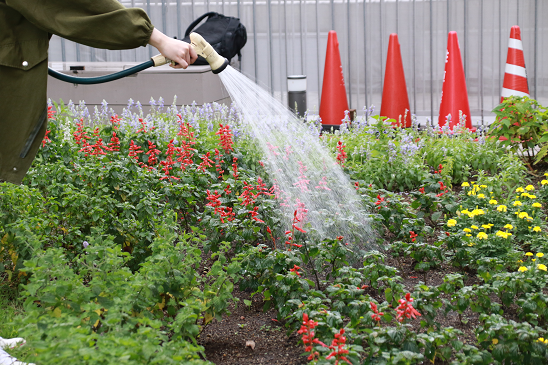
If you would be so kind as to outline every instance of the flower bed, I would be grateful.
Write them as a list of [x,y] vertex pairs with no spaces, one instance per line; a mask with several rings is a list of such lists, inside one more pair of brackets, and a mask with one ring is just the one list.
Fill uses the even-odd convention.
[[[521,161],[490,139],[477,141],[469,134],[442,135],[428,131],[393,129],[380,118],[369,118],[337,133],[320,137],[350,176],[375,229],[377,250],[359,251],[360,242],[343,236],[320,237],[307,225],[305,207],[295,210],[288,226],[275,184],[270,180],[255,145],[233,109],[221,105],[189,106],[182,109],[157,107],[145,117],[138,105],[129,107],[121,117],[111,115],[106,107],[90,116],[84,104],[51,107],[50,128],[38,156],[23,185],[0,184],[0,253],[3,285],[19,286],[25,312],[9,319],[10,326],[29,342],[26,360],[40,364],[77,362],[93,364],[126,363],[203,363],[207,357],[199,343],[205,328],[230,315],[234,287],[252,294],[265,310],[273,308],[289,334],[299,334],[307,356],[290,359],[288,363],[410,364],[433,363],[478,364],[505,363],[547,363],[547,265],[548,240],[545,218],[548,180],[529,184]],[[248,299],[239,305],[252,306]]]

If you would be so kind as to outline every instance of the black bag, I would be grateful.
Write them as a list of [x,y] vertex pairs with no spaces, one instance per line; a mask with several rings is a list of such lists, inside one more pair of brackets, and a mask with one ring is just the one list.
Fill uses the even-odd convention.
[[[222,56],[226,58],[230,61],[237,53],[238,60],[241,61],[241,55],[240,51],[246,43],[247,39],[247,33],[245,27],[238,18],[230,17],[214,12],[209,12],[204,14],[197,19],[187,28],[183,41],[190,43],[190,33],[194,31],[199,34]],[[193,65],[206,65],[209,63],[200,55]],[[201,26],[194,30],[194,29],[204,18],[208,18]]]

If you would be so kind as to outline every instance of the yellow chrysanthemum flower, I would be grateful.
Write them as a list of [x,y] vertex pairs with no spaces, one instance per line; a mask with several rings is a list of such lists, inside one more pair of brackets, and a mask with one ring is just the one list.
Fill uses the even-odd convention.
[[518,260],[517,263],[523,263],[523,260]]
[[544,256],[544,254],[540,252],[535,255],[540,258]]
[[533,253],[529,252],[525,253],[526,256],[533,256]]
[[540,227],[539,226],[535,226],[533,229],[534,232],[541,232],[542,231]]
[[527,185],[525,189],[528,191],[532,191],[535,190],[534,186],[532,185]]
[[491,225],[489,224],[484,224],[483,223],[482,228],[486,229],[490,229],[491,227]]
[[524,272],[528,270],[527,267],[523,266],[519,267],[518,271],[523,272]]
[[499,231],[496,234],[496,236],[503,238],[505,238],[505,239],[511,236],[512,234],[507,232]]
[[495,205],[498,204],[497,200],[491,199],[489,202],[489,204]]
[[534,258],[530,261],[534,262],[538,259]]
[[538,338],[537,342],[544,342],[544,338],[540,337],[542,338]]
[[497,211],[502,212],[507,212],[507,207],[504,205],[500,205],[497,207]]
[[471,242],[467,245],[470,247],[474,246],[476,244],[473,242]]
[[545,185],[548,184],[548,180],[542,180],[541,183],[541,185]]
[[525,192],[521,194],[520,193],[520,197],[529,197],[529,193]]
[[518,218],[522,219],[526,219],[529,218],[528,213],[526,212],[522,212],[518,214]]
[[472,225],[471,228],[474,229],[479,229],[479,227],[475,225]]
[[502,228],[509,229],[513,229],[513,226],[511,224],[507,224]]
[[469,234],[466,234],[467,237],[471,237],[473,235]]
[[456,225],[457,223],[458,222],[454,219],[450,219],[449,221],[448,219],[447,225],[448,227],[452,227]]
[[536,195],[529,194],[528,197],[531,199],[536,199]]
[[485,214],[485,213],[483,209],[475,209],[470,213],[474,216],[478,215],[482,215]]
[[546,265],[542,264],[538,264],[540,265],[537,265],[537,269],[545,271],[547,271],[547,269]]
[[536,202],[532,204],[532,207],[537,208],[541,208],[542,206],[543,205],[537,202]]
[[495,345],[498,344],[499,340],[498,342],[498,339],[494,338],[496,339],[492,339],[492,343]]
[[487,185],[481,184],[483,185],[480,185],[481,188],[487,188]]
[[464,182],[460,185],[463,187],[468,187],[471,185],[467,182]]
[[478,232],[477,238],[480,239],[487,239],[488,237],[488,235],[484,232],[480,232],[479,234]]
[[463,231],[469,233],[472,231],[468,228],[464,228]]
[[516,192],[524,192],[525,191],[522,187],[518,187],[516,190]]
[[485,195],[483,194],[479,194],[476,196],[480,199],[484,199],[485,197]]
[[515,201],[513,204],[513,206],[520,206],[523,204],[519,201]]

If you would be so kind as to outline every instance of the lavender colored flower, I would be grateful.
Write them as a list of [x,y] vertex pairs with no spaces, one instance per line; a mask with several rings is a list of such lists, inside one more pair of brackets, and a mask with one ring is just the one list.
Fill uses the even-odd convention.
[[82,245],[84,249],[88,247],[89,245],[90,244],[86,241],[83,241]]

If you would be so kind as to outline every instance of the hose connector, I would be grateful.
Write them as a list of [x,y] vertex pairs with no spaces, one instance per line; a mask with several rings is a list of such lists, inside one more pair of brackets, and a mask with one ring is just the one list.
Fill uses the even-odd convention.
[[221,72],[229,65],[229,61],[225,58],[219,55],[215,50],[200,34],[194,32],[190,34],[191,45],[194,49],[198,55],[202,56],[209,64],[214,74],[217,74]]

